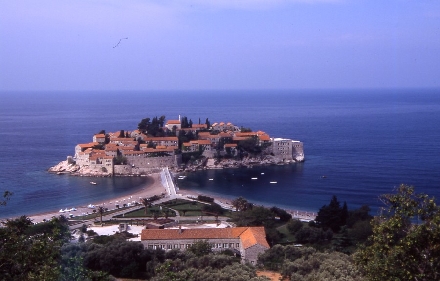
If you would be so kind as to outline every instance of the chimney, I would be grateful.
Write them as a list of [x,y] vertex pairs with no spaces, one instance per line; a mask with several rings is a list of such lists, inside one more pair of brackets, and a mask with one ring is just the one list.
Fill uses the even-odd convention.
[[181,234],[183,232],[181,226],[179,226],[179,232],[177,233]]

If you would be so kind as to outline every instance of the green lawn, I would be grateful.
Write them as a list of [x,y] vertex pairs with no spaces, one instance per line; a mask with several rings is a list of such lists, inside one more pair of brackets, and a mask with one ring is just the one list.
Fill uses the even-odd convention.
[[137,210],[124,214],[124,216],[120,215],[116,217],[122,218],[121,217],[127,218],[142,217],[154,217],[154,213],[156,213],[158,217],[165,217],[165,213],[168,209],[168,217],[175,217],[175,212],[171,210],[170,210],[166,207],[162,207],[162,210],[160,209],[161,205],[154,205],[150,207],[149,206],[147,214],[145,214],[145,208],[141,208]]
[[284,235],[284,236],[279,243],[283,244],[286,243],[291,243],[295,242],[295,235],[293,235],[289,232],[287,228],[287,224],[285,224],[283,225],[278,227],[277,230]]

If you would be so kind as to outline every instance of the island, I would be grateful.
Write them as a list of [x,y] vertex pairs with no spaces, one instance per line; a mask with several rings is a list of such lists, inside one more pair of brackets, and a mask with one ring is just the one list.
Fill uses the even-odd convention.
[[220,122],[212,123],[208,119],[203,123],[194,124],[190,118],[180,116],[175,120],[166,120],[165,116],[141,119],[137,129],[131,131],[123,130],[107,133],[103,130],[93,136],[92,142],[79,144],[75,146],[74,156],[67,156],[67,159],[50,168],[49,172],[60,174],[68,174],[86,176],[141,176],[157,172],[161,169],[166,167],[175,171],[193,171],[203,169],[215,169],[239,167],[251,167],[257,165],[281,165],[304,161],[303,142],[285,138],[273,138],[263,131],[253,131],[249,128],[239,127],[231,123]]

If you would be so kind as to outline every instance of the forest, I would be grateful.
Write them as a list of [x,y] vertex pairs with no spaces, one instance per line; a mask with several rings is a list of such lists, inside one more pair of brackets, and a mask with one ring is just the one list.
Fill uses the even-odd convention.
[[[276,207],[269,208],[255,205],[243,198],[237,198],[232,202],[236,210],[229,220],[237,226],[265,226],[267,239],[271,248],[259,256],[258,265],[242,264],[238,255],[228,249],[214,253],[208,241],[198,241],[185,251],[175,250],[147,249],[139,242],[127,241],[128,233],[120,233],[110,236],[98,236],[80,241],[72,241],[67,219],[61,216],[44,223],[34,225],[28,217],[24,216],[11,220],[3,221],[0,230],[0,280],[114,280],[121,277],[136,280],[269,280],[256,272],[265,271],[279,272],[285,280],[438,280],[440,269],[440,212],[434,198],[415,192],[414,187],[401,184],[394,193],[382,195],[383,208],[378,216],[372,217],[367,206],[351,210],[346,202],[341,204],[335,195],[319,211],[316,220],[306,223],[293,219],[286,211]],[[13,200],[13,194],[5,192],[0,203],[0,208],[4,207],[9,200]],[[80,231],[89,233],[85,225]]]

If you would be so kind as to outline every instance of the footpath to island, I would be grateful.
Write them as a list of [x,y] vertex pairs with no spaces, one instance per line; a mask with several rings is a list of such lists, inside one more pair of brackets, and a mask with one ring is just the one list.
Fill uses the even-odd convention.
[[[138,191],[133,192],[132,194],[103,201],[95,202],[91,202],[86,206],[80,206],[72,210],[61,212],[59,210],[41,213],[29,216],[34,223],[38,223],[46,220],[50,220],[53,216],[65,215],[66,217],[73,216],[75,217],[93,213],[93,210],[98,206],[102,206],[111,210],[116,209],[116,205],[122,206],[129,203],[140,202],[140,199],[165,194],[165,197],[160,202],[177,198],[188,199],[193,199],[202,194],[198,192],[190,190],[180,189],[174,184],[173,177],[167,167],[159,173],[154,173],[147,176],[153,179],[151,183],[141,187]],[[316,216],[316,213],[290,209],[285,211],[290,213],[292,217],[304,221],[314,220]],[[215,202],[224,208],[234,210],[231,201],[233,200],[216,195],[207,195],[214,198]],[[121,210],[122,213],[127,212],[132,210],[132,208]]]

